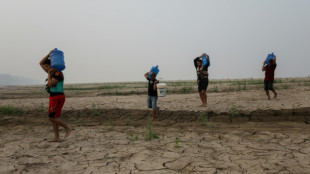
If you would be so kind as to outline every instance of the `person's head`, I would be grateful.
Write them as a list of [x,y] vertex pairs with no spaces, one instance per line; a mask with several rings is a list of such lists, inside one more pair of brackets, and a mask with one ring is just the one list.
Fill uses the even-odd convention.
[[202,60],[199,59],[197,62],[197,66],[202,66]]
[[50,69],[51,65],[51,63],[50,59],[46,59],[43,64],[44,64],[44,66],[48,69]]
[[150,74],[151,80],[155,80],[156,78],[156,74],[157,73],[153,72]]
[[273,59],[269,59],[268,63],[269,65],[273,64]]

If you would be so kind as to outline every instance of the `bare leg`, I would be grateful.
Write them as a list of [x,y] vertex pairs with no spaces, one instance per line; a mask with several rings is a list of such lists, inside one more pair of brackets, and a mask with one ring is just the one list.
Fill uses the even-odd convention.
[[204,104],[204,99],[202,93],[203,92],[199,92],[200,100],[201,98],[202,104],[199,106],[203,106]]
[[53,131],[54,129],[55,138],[49,141],[50,142],[59,142],[60,141],[59,134],[59,127],[57,123],[51,118],[48,119],[52,122]]
[[201,93],[202,94],[203,102],[203,106],[207,106],[207,98],[206,91],[203,90]]
[[156,110],[157,118],[159,116],[159,112],[160,108],[158,106]]
[[156,110],[152,109],[152,118],[154,119],[156,114]]
[[66,138],[70,135],[71,131],[71,130],[67,125],[67,124],[60,119],[59,118],[55,118],[52,120],[54,120],[56,124],[60,125],[62,127],[66,130],[66,134],[65,134],[64,138]]
[[273,88],[272,92],[274,93],[274,99],[278,98],[277,97],[277,94],[275,90]]
[[268,96],[268,100],[270,100],[270,97],[269,90],[266,90],[266,95]]

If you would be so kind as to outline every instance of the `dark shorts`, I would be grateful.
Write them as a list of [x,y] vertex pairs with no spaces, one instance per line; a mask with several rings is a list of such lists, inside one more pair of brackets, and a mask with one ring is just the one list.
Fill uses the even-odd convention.
[[275,81],[271,80],[273,81],[264,81],[264,89],[265,91],[270,90],[274,90],[273,86],[273,82]]
[[53,118],[58,117],[62,116],[61,115],[61,111],[65,102],[65,95],[57,95],[55,96],[50,96],[49,99],[49,117]]
[[202,90],[206,91],[208,86],[209,81],[208,78],[204,78],[206,79],[201,79],[197,80],[198,87],[198,91],[201,92]]

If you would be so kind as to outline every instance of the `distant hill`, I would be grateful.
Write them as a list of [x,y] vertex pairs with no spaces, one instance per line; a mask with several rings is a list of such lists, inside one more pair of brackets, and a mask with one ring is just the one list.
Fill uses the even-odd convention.
[[28,78],[19,76],[15,76],[7,74],[0,74],[0,86],[17,85],[32,85],[39,84],[38,81],[37,81],[33,79]]

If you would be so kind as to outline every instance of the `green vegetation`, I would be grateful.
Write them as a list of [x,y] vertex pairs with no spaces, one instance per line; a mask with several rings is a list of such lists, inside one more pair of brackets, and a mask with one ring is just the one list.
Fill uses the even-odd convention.
[[154,139],[158,139],[159,138],[158,135],[155,134],[152,130],[152,122],[150,114],[147,119],[146,127],[145,132],[145,139],[146,141],[150,141]]
[[188,92],[192,91],[193,87],[189,86],[191,87],[183,87],[180,89],[180,93],[185,94],[186,93],[190,93]]
[[23,109],[14,107],[15,106],[6,105],[8,106],[0,106],[0,114],[11,115],[21,115],[23,113]]
[[247,90],[246,81],[244,81],[243,84],[243,90]]
[[179,144],[179,140],[176,136],[175,141],[175,146],[173,147],[178,148],[180,147]]
[[113,130],[113,124],[111,119],[109,118],[108,117],[107,124],[106,125],[108,130]]
[[285,85],[281,84],[281,87],[284,89],[289,89],[289,87],[287,83],[283,84]]
[[205,126],[207,126],[208,120],[208,116],[206,112],[203,112],[198,116],[198,120],[196,121],[198,121],[200,125]]
[[96,108],[96,104],[94,103],[93,102],[91,108],[92,106],[92,115],[95,116],[99,116],[102,114],[99,112],[99,108]]
[[44,107],[42,102],[38,107],[38,109],[37,107],[38,111],[44,111]]
[[231,108],[230,113],[232,118],[233,117],[240,115],[238,113],[235,105],[234,104]]
[[218,92],[218,86],[216,86],[213,88],[213,92]]

